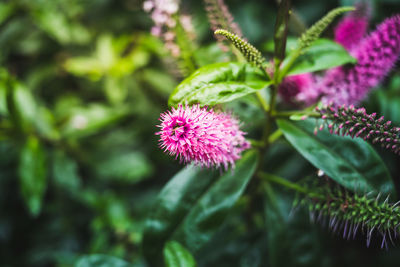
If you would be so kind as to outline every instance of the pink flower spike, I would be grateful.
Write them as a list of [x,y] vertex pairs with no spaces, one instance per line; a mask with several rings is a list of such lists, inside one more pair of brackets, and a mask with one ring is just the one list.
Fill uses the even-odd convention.
[[[377,29],[366,37],[362,39],[352,52],[353,56],[357,59],[357,63],[353,66],[340,67],[329,70],[324,77],[316,86],[316,91],[318,91],[324,104],[333,104],[336,108],[343,103],[347,105],[360,103],[367,96],[371,89],[378,85],[382,81],[392,68],[399,57],[400,51],[400,14],[387,19],[380,24]],[[359,113],[364,111],[360,109]]]
[[313,89],[314,82],[313,77],[311,73],[306,73],[302,74],[288,76],[286,77],[279,86],[279,93],[282,98],[285,102],[290,104],[303,103],[307,105],[312,104],[318,96]]
[[368,2],[362,2],[356,5],[356,10],[350,13],[341,20],[335,28],[334,32],[335,34],[335,41],[343,46],[350,51],[358,45],[367,32],[368,27],[368,23],[370,16],[370,7]]
[[180,105],[178,107],[164,113],[160,117],[161,124],[157,126],[162,129],[155,134],[160,136],[160,148],[168,151],[171,156],[179,157],[181,162],[186,163],[192,162],[198,165],[209,168],[214,167],[219,168],[223,165],[226,170],[230,167],[234,167],[235,161],[239,159],[243,150],[250,148],[250,143],[244,139],[245,133],[240,130],[238,120],[234,118],[231,114],[221,112],[219,113],[209,110],[205,107],[201,108],[198,104],[191,107]]

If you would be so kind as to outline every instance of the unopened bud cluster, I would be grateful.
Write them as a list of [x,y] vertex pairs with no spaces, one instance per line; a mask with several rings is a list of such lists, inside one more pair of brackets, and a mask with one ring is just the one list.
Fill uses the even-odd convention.
[[260,68],[265,61],[265,60],[260,51],[255,48],[255,47],[244,40],[240,38],[240,37],[226,30],[220,29],[219,29],[214,32],[217,35],[221,35],[228,39],[245,57],[248,62]]
[[[356,108],[352,105],[348,107],[344,105],[335,109],[331,106],[321,109],[317,108],[316,111],[320,113],[322,119],[327,120],[328,128],[330,132],[339,135],[348,135],[352,137],[359,137],[365,140],[370,140],[374,143],[378,143],[387,149],[389,149],[398,154],[400,151],[400,137],[399,139],[400,128],[391,126],[391,121],[385,121],[383,116],[377,118],[377,113],[367,114],[365,108]],[[322,124],[319,129],[322,130],[325,124]]]
[[382,237],[381,247],[387,247],[389,239],[393,244],[393,240],[399,236],[400,212],[399,202],[391,204],[387,198],[383,201],[380,200],[380,196],[374,197],[370,197],[366,194],[351,193],[342,188],[330,186],[326,184],[315,183],[314,185],[308,185],[309,192],[307,197],[301,200],[300,204],[307,206],[311,214],[311,219],[317,222],[325,223],[333,232],[343,234],[343,239],[354,239],[358,233],[365,234],[367,239],[366,242],[368,247],[370,245],[372,236],[376,233]]

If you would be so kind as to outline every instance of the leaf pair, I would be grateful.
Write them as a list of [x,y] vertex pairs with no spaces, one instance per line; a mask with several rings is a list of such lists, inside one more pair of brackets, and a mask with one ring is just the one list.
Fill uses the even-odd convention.
[[169,240],[177,240],[192,252],[196,253],[214,234],[221,226],[225,218],[229,213],[230,209],[235,203],[243,192],[247,184],[255,171],[258,160],[257,152],[251,150],[246,153],[241,160],[238,161],[235,169],[220,176],[219,173],[213,172],[193,166],[186,167],[172,178],[160,193],[153,211],[146,224],[143,245],[144,253],[149,262],[155,265],[160,265],[160,254],[165,243]]

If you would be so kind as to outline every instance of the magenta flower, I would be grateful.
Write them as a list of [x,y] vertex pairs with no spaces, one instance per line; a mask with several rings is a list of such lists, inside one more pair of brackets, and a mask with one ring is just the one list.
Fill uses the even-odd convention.
[[400,16],[396,16],[387,19],[379,25],[377,29],[361,41],[356,50],[353,51],[353,55],[358,61],[356,65],[351,67],[339,67],[328,71],[320,83],[316,85],[316,90],[320,94],[322,102],[326,104],[332,104],[336,106],[343,104],[349,105],[352,104],[357,104],[366,97],[370,90],[381,82],[391,69],[396,61],[400,53]]
[[311,73],[306,73],[304,74],[294,75],[286,77],[279,86],[279,93],[283,100],[288,103],[293,104],[303,103],[307,105],[313,103],[309,100],[315,99],[317,97],[317,93],[313,89],[314,79]]
[[239,122],[230,114],[221,112],[219,113],[213,111],[212,109],[208,111],[206,107],[202,108],[198,105],[191,106],[193,107],[179,105],[178,107],[164,113],[160,117],[161,124],[157,126],[162,129],[155,134],[160,135],[160,147],[166,151],[177,159],[179,157],[181,162],[187,163],[194,162],[195,164],[210,168],[214,166],[219,168],[222,164],[226,170],[230,166],[234,167],[235,161],[241,157],[241,152],[251,146],[244,138],[245,133],[239,129]]
[[369,19],[370,15],[370,7],[368,3],[363,2],[356,5],[356,11],[350,13],[344,18],[339,22],[334,31],[335,35],[335,41],[340,44],[344,46],[348,51],[350,51],[357,46],[367,32]]
[[282,98],[287,102],[292,103],[300,103],[307,106],[321,100],[322,104],[337,106],[344,104],[349,105],[356,105],[366,98],[369,92],[380,83],[393,67],[400,54],[400,15],[387,19],[379,25],[375,31],[365,37],[365,35],[368,25],[370,6],[366,3],[362,3],[357,6],[357,10],[352,12],[341,21],[335,29],[335,41],[341,44],[357,59],[357,63],[353,66],[343,66],[327,70],[323,76],[306,76],[300,75],[294,78],[288,77],[284,79],[280,88]]

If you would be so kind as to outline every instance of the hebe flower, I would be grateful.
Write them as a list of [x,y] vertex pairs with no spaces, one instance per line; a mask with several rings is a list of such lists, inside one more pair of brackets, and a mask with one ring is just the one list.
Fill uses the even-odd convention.
[[335,41],[343,46],[350,51],[357,46],[367,32],[369,18],[370,16],[370,8],[369,4],[365,2],[361,2],[356,6],[356,10],[350,13],[342,19],[334,29],[335,37]]
[[179,7],[179,0],[146,0],[143,4],[143,8],[146,12],[150,13],[155,26],[152,27],[151,32],[154,36],[161,37],[165,42],[165,46],[171,53],[174,57],[178,57],[181,53],[179,46],[175,42],[176,35],[173,30],[177,22],[175,17],[173,17],[177,14]]
[[[380,83],[389,72],[400,55],[400,14],[387,19],[379,25],[375,31],[364,37],[368,25],[369,13],[369,7],[367,3],[357,5],[357,11],[352,12],[341,21],[335,29],[335,41],[341,44],[357,59],[357,63],[353,66],[343,66],[328,70],[322,77],[315,76],[311,85],[303,88],[299,79],[290,85],[291,92],[299,92],[294,96],[290,96],[290,98],[307,105],[314,103],[319,100],[326,105],[331,104],[336,107],[343,104],[350,105],[356,105],[360,102],[368,95],[369,91]],[[282,97],[286,100],[289,98]]]
[[285,102],[293,104],[299,103],[303,103],[307,105],[313,103],[309,101],[318,97],[313,89],[313,81],[314,83],[313,76],[309,73],[304,74],[294,75],[286,77],[279,86],[279,93]]
[[[359,137],[365,140],[372,140],[373,143],[380,143],[384,147],[391,150],[396,153],[400,153],[400,128],[391,126],[391,121],[384,122],[384,117],[376,118],[376,113],[367,114],[365,108],[355,108],[352,106],[348,107],[344,105],[336,108],[331,106],[321,109],[315,109],[322,114],[322,119],[330,120],[328,127],[330,132],[340,135],[348,135],[352,137]],[[322,130],[323,126],[322,124],[320,128]]]
[[328,71],[320,83],[316,86],[316,90],[320,93],[322,102],[326,104],[333,103],[334,105],[347,104],[357,104],[364,99],[370,90],[381,82],[394,65],[400,53],[400,16],[395,16],[386,20],[378,26],[377,30],[373,32],[367,37],[362,40],[358,46],[352,53],[357,60],[357,64],[350,67],[341,67]]
[[160,117],[161,124],[158,126],[162,129],[155,134],[160,135],[160,147],[166,151],[177,159],[179,157],[181,162],[188,163],[193,162],[199,165],[210,168],[214,166],[218,168],[222,166],[226,169],[230,166],[234,167],[235,161],[241,157],[241,152],[251,146],[244,138],[245,133],[240,130],[238,120],[233,117],[230,113],[217,112],[195,105],[191,107],[180,105],[178,107],[164,113]]

